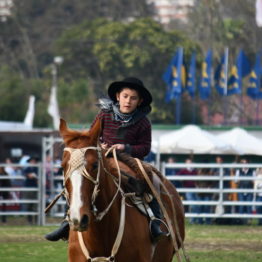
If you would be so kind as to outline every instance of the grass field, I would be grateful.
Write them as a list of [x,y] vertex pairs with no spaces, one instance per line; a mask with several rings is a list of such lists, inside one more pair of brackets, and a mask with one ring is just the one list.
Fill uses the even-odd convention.
[[[262,227],[256,226],[206,226],[188,225],[186,229],[187,233],[185,244],[186,250],[189,255],[192,262],[244,262],[262,262]],[[42,236],[54,229],[54,227],[22,226],[17,226],[0,226],[0,262],[58,262],[67,261],[67,243],[61,241],[52,243],[45,240]],[[173,261],[177,261],[175,258]]]

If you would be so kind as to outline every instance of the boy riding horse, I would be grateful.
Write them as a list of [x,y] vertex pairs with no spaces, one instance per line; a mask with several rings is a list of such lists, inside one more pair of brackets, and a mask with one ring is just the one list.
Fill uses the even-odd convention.
[[[111,83],[108,89],[108,94],[111,99],[100,99],[100,105],[101,111],[96,117],[91,127],[99,120],[102,124],[101,145],[103,149],[108,149],[113,146],[119,151],[127,153],[131,156],[137,158],[142,159],[150,152],[151,144],[151,124],[147,117],[151,110],[150,105],[152,101],[152,97],[150,93],[144,85],[142,81],[132,76],[121,81]],[[159,205],[155,198],[148,204],[149,205],[157,219],[152,220],[151,227],[151,232],[153,241],[157,241],[161,238],[167,235],[167,234],[161,231],[159,220],[162,216]],[[67,220],[64,220],[61,225],[60,228],[50,233],[45,236],[47,240],[54,241],[61,239],[67,239],[69,234],[69,224]]]

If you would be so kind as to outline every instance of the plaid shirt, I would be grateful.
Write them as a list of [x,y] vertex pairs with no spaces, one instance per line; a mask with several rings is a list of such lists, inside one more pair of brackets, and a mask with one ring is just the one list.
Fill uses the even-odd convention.
[[150,152],[151,146],[151,124],[147,117],[142,118],[133,124],[123,127],[121,121],[114,120],[112,112],[107,112],[101,111],[96,117],[91,126],[92,127],[99,118],[103,126],[102,127],[101,142],[107,143],[109,147],[115,144],[125,144],[125,152],[129,153],[133,157],[142,159]]

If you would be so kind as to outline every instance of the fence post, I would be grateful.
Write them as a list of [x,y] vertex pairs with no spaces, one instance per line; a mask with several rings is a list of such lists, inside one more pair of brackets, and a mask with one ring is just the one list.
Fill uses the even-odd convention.
[[218,213],[221,217],[222,216],[224,212],[223,203],[223,183],[224,185],[223,176],[224,178],[223,173],[223,168],[221,165],[219,168],[219,198],[218,209]]

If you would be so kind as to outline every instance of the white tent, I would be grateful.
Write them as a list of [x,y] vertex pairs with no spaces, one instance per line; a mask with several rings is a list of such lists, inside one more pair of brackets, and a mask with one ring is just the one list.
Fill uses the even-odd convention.
[[262,155],[262,140],[259,139],[249,134],[246,130],[239,128],[235,128],[233,129],[225,132],[217,136],[220,139],[226,143],[230,144],[232,147],[237,148],[242,151],[243,154],[260,155]]
[[155,153],[199,153],[197,154],[206,153],[239,153],[239,151],[235,150],[229,143],[225,142],[217,137],[202,129],[197,126],[189,125],[179,130],[170,132],[161,136],[157,139],[153,140],[152,145],[152,151]]

